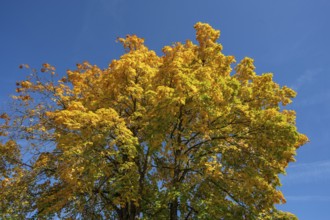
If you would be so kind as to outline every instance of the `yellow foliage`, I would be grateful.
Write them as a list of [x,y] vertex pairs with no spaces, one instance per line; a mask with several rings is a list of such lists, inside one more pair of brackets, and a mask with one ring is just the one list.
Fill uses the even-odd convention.
[[[283,110],[283,106],[288,105],[297,94],[291,89],[274,83],[272,73],[256,74],[253,59],[246,57],[232,68],[235,58],[222,53],[222,45],[217,42],[221,32],[201,22],[195,24],[197,45],[188,39],[185,43],[177,43],[163,48],[163,56],[159,56],[144,45],[144,40],[132,34],[118,40],[127,52],[104,69],[86,62],[77,65],[77,69],[67,71],[66,76],[56,80],[55,68],[49,64],[43,64],[40,74],[34,70],[27,79],[17,83],[17,94],[14,101],[19,111],[11,117],[4,113],[0,117],[3,122],[0,127],[1,140],[0,149],[0,218],[23,218],[34,213],[36,218],[51,218],[56,215],[63,218],[110,219],[126,219],[130,216],[142,216],[146,219],[172,219],[174,212],[195,219],[272,219],[278,216],[292,216],[275,210],[274,204],[285,203],[285,198],[278,189],[280,185],[278,175],[285,172],[288,163],[294,161],[296,149],[309,141],[306,136],[298,132],[295,123],[296,116],[294,110]],[[30,156],[21,158],[21,154]]]

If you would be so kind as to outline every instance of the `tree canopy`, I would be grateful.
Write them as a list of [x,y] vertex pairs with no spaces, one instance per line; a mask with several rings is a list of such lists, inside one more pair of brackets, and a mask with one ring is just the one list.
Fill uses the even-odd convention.
[[306,136],[298,132],[295,123],[295,111],[285,108],[297,94],[291,89],[273,82],[272,73],[256,74],[253,59],[246,57],[235,65],[235,57],[222,54],[222,45],[217,42],[221,32],[204,23],[196,23],[196,43],[188,40],[184,43],[179,42],[163,48],[163,55],[159,56],[144,45],[144,40],[132,34],[118,40],[127,51],[117,60],[112,60],[107,68],[102,69],[87,62],[77,65],[77,69],[68,71],[64,77],[57,73],[53,66],[45,63],[39,71],[24,65],[30,72],[26,80],[18,82],[11,111],[1,114],[0,136],[0,217],[4,219],[28,218],[49,219],[55,218],[68,219],[227,219],[295,219],[294,215],[278,211],[274,205],[286,202],[279,188],[280,184],[279,174],[283,174],[288,164],[293,161],[297,149],[308,141]]

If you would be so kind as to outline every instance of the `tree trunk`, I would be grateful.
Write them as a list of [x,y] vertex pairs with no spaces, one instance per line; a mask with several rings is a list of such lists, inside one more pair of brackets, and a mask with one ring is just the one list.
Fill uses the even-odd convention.
[[170,220],[178,220],[178,198],[175,198],[170,204]]
[[127,203],[125,207],[122,208],[119,212],[119,220],[135,220],[137,215],[138,215],[138,210],[134,203],[132,202],[128,202],[130,203]]

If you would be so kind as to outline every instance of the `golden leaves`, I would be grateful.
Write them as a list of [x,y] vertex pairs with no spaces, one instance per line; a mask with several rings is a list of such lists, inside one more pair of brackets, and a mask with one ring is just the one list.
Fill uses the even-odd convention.
[[145,48],[144,43],[144,39],[140,38],[139,38],[135,35],[127,35],[125,39],[123,38],[118,38],[118,41],[123,44],[124,48],[127,49],[128,49],[128,51],[138,50],[144,48]]
[[235,77],[243,83],[246,84],[248,81],[253,79],[256,74],[254,71],[255,70],[254,61],[252,58],[246,57],[235,67],[236,74],[235,72]]
[[[82,210],[89,209],[112,217],[129,207],[134,207],[147,217],[168,219],[167,206],[158,204],[174,204],[176,200],[182,215],[189,213],[192,206],[197,211],[191,218],[214,219],[224,218],[241,219],[243,215],[247,218],[255,219],[259,216],[268,216],[275,203],[282,203],[286,201],[277,188],[280,184],[278,174],[284,172],[289,162],[294,160],[296,149],[308,141],[306,136],[298,132],[295,123],[295,112],[291,110],[281,110],[281,105],[288,105],[296,94],[292,89],[274,83],[272,73],[256,74],[253,59],[246,57],[235,66],[233,74],[231,65],[235,62],[235,57],[222,54],[222,45],[216,42],[220,35],[220,31],[213,29],[210,25],[198,22],[195,26],[198,45],[189,40],[164,47],[162,57],[144,46],[144,40],[132,34],[118,40],[128,52],[117,60],[113,60],[106,69],[102,69],[85,61],[74,70],[68,70],[66,76],[56,80],[55,68],[47,63],[42,65],[41,74],[34,71],[27,79],[17,83],[17,101],[20,112],[10,120],[7,114],[0,115],[5,122],[0,131],[4,138],[14,137],[26,141],[27,150],[32,150],[33,158],[26,163],[19,156],[23,148],[12,141],[0,145],[0,155],[2,187],[6,189],[7,197],[10,190],[21,193],[25,203],[33,199],[33,207],[24,209],[25,213],[42,211],[41,218],[68,211],[72,217],[81,216]],[[22,208],[16,205],[11,210]]]
[[196,23],[194,27],[196,31],[196,38],[198,42],[199,42],[201,47],[207,46],[210,42],[215,43],[216,41],[220,36],[220,31],[218,30],[213,29],[209,24],[199,22],[197,23]]

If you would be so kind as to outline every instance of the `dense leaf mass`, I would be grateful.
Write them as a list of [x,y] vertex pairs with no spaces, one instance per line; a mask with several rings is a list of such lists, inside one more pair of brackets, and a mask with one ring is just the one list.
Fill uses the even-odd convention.
[[59,79],[54,67],[45,63],[40,71],[33,69],[27,79],[17,83],[17,95],[13,97],[13,111],[1,114],[0,136],[0,218],[5,219],[50,219],[54,218],[71,219],[252,219],[296,219],[292,214],[277,211],[274,204],[285,203],[285,198],[279,190],[280,182],[278,175],[284,173],[288,163],[293,161],[297,148],[307,142],[307,137],[297,131],[294,111],[283,107],[290,103],[295,94],[293,90],[273,82],[271,73],[256,75],[252,58],[245,58],[232,68],[235,62],[234,56],[227,56],[222,53],[222,45],[216,42],[221,33],[207,24],[195,24],[197,44],[189,40],[164,47],[161,57],[144,45],[144,40],[133,35],[118,39],[127,52],[104,69],[86,62],[77,65],[77,70],[68,70],[65,77]]

